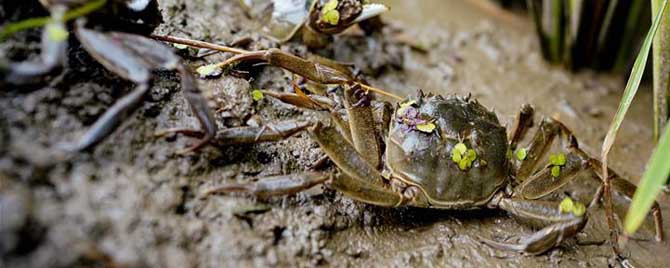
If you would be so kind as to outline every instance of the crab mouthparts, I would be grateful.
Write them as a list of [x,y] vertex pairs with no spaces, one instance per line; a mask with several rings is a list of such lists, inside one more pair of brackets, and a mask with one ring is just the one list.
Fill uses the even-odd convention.
[[357,23],[373,17],[381,14],[389,10],[389,9],[386,5],[377,3],[373,3],[369,4],[365,4],[361,13],[354,21],[353,23]]

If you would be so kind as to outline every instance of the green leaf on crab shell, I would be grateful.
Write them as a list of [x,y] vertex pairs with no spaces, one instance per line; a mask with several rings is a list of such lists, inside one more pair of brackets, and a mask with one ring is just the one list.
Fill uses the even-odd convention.
[[418,124],[416,125],[416,129],[422,132],[427,133],[432,133],[435,129],[436,128],[435,124],[431,122],[426,122],[428,123]]
[[453,152],[452,150],[452,161],[456,163],[459,163],[462,159],[462,155],[458,152],[454,150]]
[[469,161],[474,161],[477,157],[476,151],[473,149],[468,149],[465,155],[466,159],[471,160]]
[[399,108],[396,113],[399,116],[401,116],[405,114],[406,110],[414,104],[417,102],[413,100],[408,100],[408,101],[401,103]]

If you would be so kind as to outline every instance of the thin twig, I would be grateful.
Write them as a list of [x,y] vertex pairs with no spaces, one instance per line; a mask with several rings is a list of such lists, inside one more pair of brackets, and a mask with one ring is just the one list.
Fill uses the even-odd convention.
[[170,36],[150,35],[151,38],[162,41],[190,46],[193,47],[204,48],[223,52],[227,52],[235,54],[242,54],[250,52],[250,51],[219,45],[207,42],[178,37]]
[[399,101],[403,100],[403,98],[399,96],[389,92],[370,86],[360,83],[359,84],[364,90],[369,91],[370,91],[383,95],[393,98]]

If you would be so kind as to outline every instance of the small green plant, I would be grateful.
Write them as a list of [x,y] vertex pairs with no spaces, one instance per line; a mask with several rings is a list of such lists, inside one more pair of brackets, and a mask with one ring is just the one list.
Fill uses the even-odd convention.
[[[651,208],[653,202],[660,192],[670,173],[670,124],[666,125],[660,140],[649,161],[646,169],[625,219],[624,230],[626,234],[631,234],[637,231]],[[605,197],[606,208],[608,211],[608,224],[612,227],[613,222],[611,196],[607,172],[607,156],[614,143],[617,133],[635,95],[638,89],[647,61],[649,51],[660,24],[662,20],[664,12],[667,7],[667,0],[663,0],[662,4],[657,6],[653,22],[649,31],[637,56],[618,109],[603,143],[602,150],[603,171],[606,182]]]
[[[53,19],[50,17],[36,17],[17,22],[5,24],[0,31],[0,41],[4,40],[16,32],[23,31],[28,29],[41,27],[46,25]],[[66,12],[63,16],[63,21],[67,21],[84,16],[92,12],[101,8],[106,4],[107,0],[96,0],[85,4],[75,9],[70,10]]]

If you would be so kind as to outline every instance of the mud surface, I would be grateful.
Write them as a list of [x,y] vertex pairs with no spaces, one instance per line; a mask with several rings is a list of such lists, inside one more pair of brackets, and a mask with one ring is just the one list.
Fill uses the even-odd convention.
[[[73,40],[68,68],[45,85],[7,88],[0,91],[0,200],[1,208],[0,245],[1,267],[53,267],[94,266],[107,263],[133,267],[310,267],[315,266],[368,267],[606,267],[610,254],[605,221],[600,208],[595,210],[584,232],[543,256],[528,256],[495,250],[478,243],[477,236],[512,241],[533,231],[501,212],[487,210],[464,212],[411,209],[385,209],[355,202],[327,188],[317,187],[295,196],[262,200],[237,195],[201,197],[204,191],[225,183],[247,181],[255,177],[302,171],[322,155],[316,143],[301,134],[280,142],[248,146],[208,147],[195,154],[180,157],[174,153],[195,141],[185,137],[155,138],[154,133],[162,128],[199,126],[179,92],[179,78],[171,72],[159,72],[143,106],[92,152],[79,154],[67,162],[58,162],[53,148],[60,142],[76,139],[118,98],[134,87],[96,64]],[[589,73],[572,74],[543,62],[531,27],[505,17],[501,20],[463,1],[397,1],[391,1],[392,11],[384,18],[392,24],[385,32],[366,39],[355,32],[336,37],[336,44],[319,53],[339,60],[356,64],[374,85],[405,96],[420,89],[438,94],[471,94],[487,106],[496,110],[502,123],[509,123],[522,103],[534,104],[540,116],[557,116],[573,130],[588,153],[597,153],[610,119],[614,113],[623,84],[619,77]],[[211,99],[220,127],[244,125],[254,115],[262,121],[314,117],[312,113],[267,98],[255,103],[249,94],[253,88],[283,90],[289,87],[290,75],[276,68],[263,68],[252,81],[232,76],[200,81],[202,88]],[[235,1],[201,0],[196,1],[168,0],[159,2],[166,22],[155,32],[224,43],[250,35],[255,41],[249,49],[276,46],[258,35]],[[651,99],[648,90],[640,90],[611,155],[613,168],[636,183],[651,151]],[[650,225],[626,245],[625,254],[642,267],[669,267],[670,242],[653,243]],[[25,32],[0,46],[0,52],[15,60],[33,57],[38,48],[36,32]],[[580,199],[596,186],[587,176],[570,187]],[[394,38],[393,29],[403,30],[404,37],[426,53],[411,48]],[[230,55],[215,55],[202,60],[186,60],[192,67],[220,60]],[[281,48],[305,56],[305,46],[293,43]],[[670,215],[668,199],[661,197],[664,215]]]

